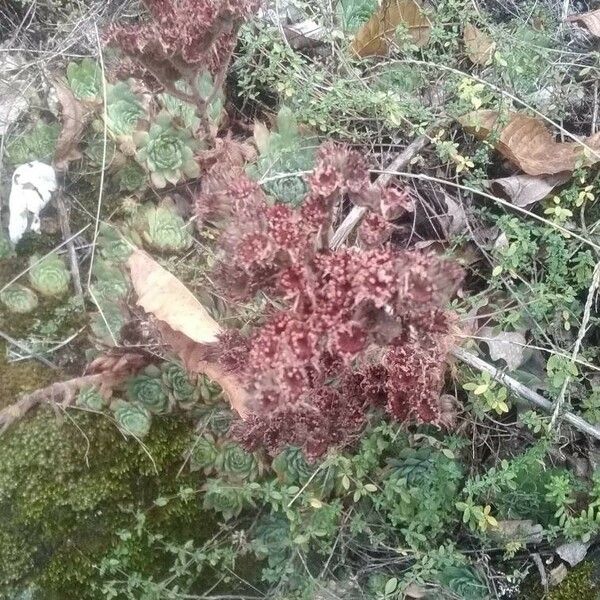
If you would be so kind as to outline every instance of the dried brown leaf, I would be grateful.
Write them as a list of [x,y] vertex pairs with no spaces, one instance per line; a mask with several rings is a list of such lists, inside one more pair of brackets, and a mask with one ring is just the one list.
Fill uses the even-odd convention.
[[488,35],[468,22],[465,26],[463,37],[468,58],[475,64],[484,66],[491,63],[496,48],[496,44]]
[[594,37],[600,37],[600,9],[567,17],[567,21],[570,22],[575,23],[587,29]]
[[505,196],[515,205],[523,208],[546,198],[555,187],[564,183],[570,179],[570,173],[558,173],[560,174],[545,176],[533,176],[520,174],[488,181],[487,184],[494,193]]
[[142,250],[135,250],[127,261],[131,274],[132,283],[138,297],[138,304],[158,319],[165,322],[174,330],[184,334],[188,338],[197,343],[209,343],[217,341],[221,328],[202,305],[186,287],[177,278],[162,267]]
[[68,166],[68,162],[80,159],[82,155],[78,148],[86,123],[86,112],[83,106],[75,97],[71,91],[64,83],[56,78],[53,82],[61,108],[62,129],[57,141],[54,158],[54,165],[57,170],[65,170]]
[[505,361],[509,370],[512,371],[516,370],[525,360],[525,352],[527,345],[525,336],[519,332],[501,332],[495,335],[491,328],[482,328],[481,335],[486,338],[485,341],[488,346],[491,359],[495,361],[501,359]]
[[516,112],[509,113],[505,125],[498,112],[489,110],[479,110],[468,114],[459,119],[464,128],[475,135],[478,139],[485,139],[493,132],[499,135],[495,145],[496,150],[527,174],[536,176],[543,175],[554,175],[567,171],[571,172],[580,164],[593,164],[600,161],[600,132],[584,139],[582,143],[572,142],[557,142],[552,133],[540,119]]
[[431,29],[431,24],[428,18],[423,14],[421,0],[385,0],[367,22],[357,32],[351,46],[354,53],[361,57],[380,55],[387,55],[396,30],[401,24],[406,27],[414,43],[419,47],[424,47],[429,41]]

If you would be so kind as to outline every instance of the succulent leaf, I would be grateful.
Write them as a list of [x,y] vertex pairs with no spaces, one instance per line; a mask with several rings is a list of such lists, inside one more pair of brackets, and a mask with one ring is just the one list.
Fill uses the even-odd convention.
[[78,63],[72,62],[67,66],[67,79],[74,96],[80,100],[93,100],[100,97],[102,85],[102,71],[96,62],[88,57]]
[[148,245],[161,252],[172,253],[180,252],[189,248],[193,241],[189,226],[187,226],[182,217],[175,212],[167,203],[163,203],[157,207],[152,206],[147,209],[145,214],[146,220],[146,227],[143,232],[143,236]]
[[104,138],[101,134],[97,134],[88,139],[84,151],[85,156],[89,164],[93,167],[100,169],[104,166],[106,169],[114,162],[118,155],[116,143],[110,138],[106,138],[106,157],[104,153],[105,149],[105,142]]
[[168,114],[164,113],[157,117],[146,136],[142,135],[136,137],[138,148],[136,159],[149,170],[154,185],[160,188],[165,187],[168,182],[175,184],[185,177],[197,177],[200,171],[198,165],[194,159],[194,152],[196,144],[188,130],[176,127]]
[[100,411],[107,405],[105,400],[97,388],[93,386],[86,386],[79,393],[76,402],[77,406],[83,407],[91,410]]
[[118,171],[115,177],[119,185],[120,191],[130,192],[134,192],[145,187],[148,181],[147,174],[137,163],[128,163]]
[[38,299],[36,294],[31,290],[25,286],[18,284],[12,284],[0,294],[0,299],[10,312],[24,314],[35,310],[38,304]]
[[150,367],[142,373],[130,379],[127,385],[127,395],[129,400],[144,407],[153,414],[162,414],[167,413],[170,407],[169,396],[162,382],[160,370]]
[[110,87],[107,93],[107,101],[106,112],[107,126],[113,135],[120,136],[126,136],[130,135],[135,131],[138,121],[144,116],[145,112],[142,106],[135,95],[131,90],[127,83],[122,82]]
[[213,436],[209,434],[204,434],[195,440],[190,457],[190,467],[192,471],[202,470],[206,475],[216,468],[219,452]]
[[247,452],[238,444],[231,442],[226,442],[221,449],[217,461],[217,467],[221,474],[225,475],[229,480],[244,481],[255,481],[259,476],[261,472],[261,466],[255,455]]
[[9,142],[6,149],[6,153],[9,161],[14,165],[19,165],[35,160],[44,161],[48,161],[53,157],[61,126],[57,123],[47,124],[42,121],[38,121],[35,126],[15,139]]
[[45,296],[61,296],[67,293],[69,289],[70,274],[63,260],[54,253],[40,260],[38,256],[34,255],[30,259],[29,279],[35,290]]
[[121,430],[126,434],[132,435],[136,437],[141,438],[148,434],[151,426],[152,415],[144,406],[130,402],[119,400],[112,405],[116,422]]
[[162,369],[162,381],[170,396],[171,400],[177,403],[180,408],[190,408],[200,399],[200,389],[190,379],[186,371],[181,365],[173,363],[166,363]]

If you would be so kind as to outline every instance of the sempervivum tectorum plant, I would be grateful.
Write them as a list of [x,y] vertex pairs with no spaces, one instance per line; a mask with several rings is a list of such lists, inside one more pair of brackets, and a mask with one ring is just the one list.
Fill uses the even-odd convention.
[[18,284],[12,284],[0,293],[0,300],[10,312],[17,313],[28,313],[34,310],[38,305],[38,299],[35,293],[25,286]]
[[129,162],[122,167],[115,175],[115,178],[119,185],[120,191],[131,192],[136,192],[146,186],[148,182],[148,177],[146,171],[144,171],[140,165],[134,162]]
[[191,228],[176,211],[172,203],[167,200],[163,200],[158,206],[150,206],[146,209],[144,214],[145,226],[142,233],[145,242],[151,247],[159,252],[172,253],[180,252],[189,248],[194,241],[190,232]]
[[204,495],[204,501],[203,506],[205,510],[213,510],[222,514],[224,520],[229,520],[240,515],[245,506],[251,502],[250,493],[246,486],[242,486],[237,482],[225,483],[220,479],[209,479],[203,487]]
[[69,289],[70,274],[63,260],[55,254],[41,258],[34,254],[30,259],[30,266],[28,274],[31,285],[40,293],[45,296],[61,296],[67,293]]
[[229,480],[244,481],[253,481],[257,479],[262,471],[262,466],[260,462],[253,453],[247,452],[238,444],[231,442],[226,442],[220,449],[217,461],[217,468],[222,476],[226,476]]
[[128,84],[124,82],[120,82],[107,90],[106,120],[108,129],[113,135],[120,136],[130,136],[135,130],[139,120],[144,116],[145,112],[142,106],[135,95],[131,90]]
[[94,100],[100,98],[102,87],[102,71],[96,62],[88,57],[78,63],[72,62],[67,66],[67,79],[74,96],[80,100]]
[[152,418],[151,413],[144,407],[139,404],[122,400],[117,400],[110,406],[114,412],[114,416],[118,426],[124,433],[139,438],[143,438],[150,430]]
[[219,455],[219,451],[214,437],[210,434],[204,434],[195,439],[190,455],[190,470],[195,471],[201,470],[207,475],[216,468]]
[[106,403],[105,399],[97,388],[93,386],[88,386],[81,389],[76,400],[76,404],[81,407],[96,411],[100,411],[105,407]]
[[154,414],[162,414],[168,412],[170,408],[170,401],[168,393],[163,384],[161,374],[161,369],[152,364],[141,373],[131,378],[127,384],[127,395],[129,400],[142,406]]
[[91,290],[96,301],[104,303],[109,302],[115,302],[123,298],[127,295],[129,288],[127,280],[119,268],[104,260],[95,260],[92,270],[95,280],[91,287]]
[[194,152],[197,144],[188,130],[176,126],[170,116],[166,113],[160,113],[148,132],[135,132],[134,137],[138,150],[136,156],[137,160],[148,169],[153,184],[159,188],[165,187],[167,183],[176,184],[185,177],[191,178],[199,176],[200,171],[199,166],[194,157]]
[[177,403],[180,408],[190,408],[200,399],[200,391],[198,387],[190,378],[185,370],[181,365],[174,363],[166,363],[162,368],[162,378],[163,384],[173,402]]

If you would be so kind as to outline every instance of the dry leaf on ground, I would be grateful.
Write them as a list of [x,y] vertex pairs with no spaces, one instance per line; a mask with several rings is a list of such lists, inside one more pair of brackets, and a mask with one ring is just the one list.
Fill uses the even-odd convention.
[[490,64],[492,61],[496,47],[496,43],[485,33],[469,23],[465,25],[463,37],[468,58],[475,64],[484,66]]
[[558,173],[560,174],[545,176],[534,176],[521,174],[487,181],[486,184],[495,194],[504,196],[515,205],[523,208],[542,200],[548,196],[555,187],[564,183],[570,179],[570,173]]
[[572,172],[580,163],[589,165],[600,161],[600,132],[579,142],[557,142],[551,132],[540,119],[515,112],[508,113],[505,126],[498,111],[480,110],[468,114],[458,119],[465,129],[479,139],[485,139],[493,132],[500,134],[495,144],[496,150],[527,174],[532,175],[553,175],[567,171]]
[[360,57],[379,55],[387,55],[396,30],[401,25],[405,25],[414,43],[419,47],[425,46],[430,39],[431,24],[428,18],[422,13],[422,3],[417,0],[385,0],[371,17],[357,32],[351,46],[352,50]]
[[593,36],[600,37],[600,9],[584,13],[572,15],[566,18],[568,22],[575,23],[586,28]]
[[165,322],[173,329],[183,334],[196,343],[209,343],[216,342],[221,328],[202,305],[186,287],[177,278],[162,267],[142,250],[135,250],[127,262],[130,269],[132,283],[138,297],[138,304],[158,319]]
[[82,156],[78,149],[86,123],[86,118],[84,109],[80,102],[77,100],[69,88],[59,80],[54,80],[53,84],[56,90],[57,96],[61,106],[62,126],[61,132],[57,141],[54,158],[54,165],[57,170],[62,170],[66,169],[70,161],[77,160]]

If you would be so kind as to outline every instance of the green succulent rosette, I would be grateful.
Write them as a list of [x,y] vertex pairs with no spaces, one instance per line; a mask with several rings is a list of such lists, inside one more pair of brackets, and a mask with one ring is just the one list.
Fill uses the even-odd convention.
[[76,404],[81,407],[96,411],[101,411],[107,403],[97,388],[93,386],[87,386],[81,389],[76,400]]
[[202,402],[208,405],[214,405],[221,402],[223,398],[223,391],[220,385],[216,382],[204,375],[200,375],[198,381],[198,386],[200,393],[200,398]]
[[67,70],[67,79],[74,96],[80,100],[93,100],[98,99],[101,95],[103,77],[102,76],[102,71],[98,64],[93,60],[89,58],[85,58],[79,63],[73,62],[68,65]]
[[127,240],[125,235],[122,234],[120,230],[113,226],[106,224],[101,224],[99,231],[99,235],[97,241],[101,256],[107,261],[113,263],[125,263],[134,249],[134,245]]
[[163,384],[160,369],[156,367],[152,366],[145,369],[144,372],[130,379],[127,384],[127,397],[131,402],[140,404],[153,414],[163,414],[169,411],[170,407],[169,395]]
[[176,184],[185,177],[199,177],[200,169],[194,158],[196,143],[189,131],[185,129],[176,127],[168,113],[161,113],[151,126],[149,132],[137,132],[134,136],[138,150],[136,155],[137,161],[148,169],[153,184],[158,188],[164,188],[168,183]]
[[193,242],[193,238],[190,232],[190,227],[185,222],[181,216],[175,212],[174,207],[167,202],[163,201],[160,205],[147,208],[145,214],[146,225],[142,233],[145,242],[152,248],[160,252],[169,253],[174,253],[181,252],[189,248]]
[[229,431],[234,418],[234,414],[228,406],[224,404],[218,404],[216,405],[201,405],[198,407],[201,417],[199,421],[199,426],[217,436],[225,436]]
[[111,407],[114,413],[114,416],[118,426],[124,433],[138,438],[142,438],[148,434],[151,426],[152,416],[150,412],[144,407],[138,404],[121,400],[117,400]]
[[197,403],[200,397],[200,392],[197,386],[190,378],[185,370],[181,365],[173,363],[167,363],[162,368],[162,381],[164,386],[168,391],[170,397],[173,402],[177,403],[180,408],[190,408]]
[[260,475],[262,470],[261,465],[254,454],[246,452],[240,445],[232,442],[227,442],[221,447],[217,462],[217,468],[220,473],[228,479],[242,482],[255,481]]
[[131,90],[128,84],[124,82],[119,83],[110,87],[107,92],[106,119],[107,127],[112,134],[116,136],[131,136],[136,129],[139,120],[146,114],[138,99]]
[[209,434],[205,434],[198,437],[194,442],[190,455],[190,470],[196,471],[202,470],[206,475],[216,469],[219,455],[219,450],[213,436]]
[[38,121],[32,128],[9,141],[6,148],[6,154],[9,162],[14,165],[20,165],[35,160],[44,161],[48,161],[53,157],[60,132],[60,125],[57,123],[47,124],[42,121]]
[[65,295],[69,290],[70,274],[63,260],[54,253],[41,259],[36,255],[30,256],[30,267],[28,273],[30,282],[34,289],[44,296],[55,297]]
[[209,479],[203,487],[204,493],[204,499],[203,506],[205,510],[211,510],[220,513],[226,521],[231,519],[240,515],[245,506],[250,503],[250,499],[243,486],[235,483],[226,483],[219,479]]
[[315,162],[315,152],[319,142],[316,138],[302,136],[293,112],[288,107],[282,107],[277,116],[277,130],[256,136],[256,141],[259,151],[259,156],[255,164],[248,168],[249,175],[257,180],[264,180],[263,187],[265,192],[280,202],[294,206],[299,206],[308,193],[308,186],[303,177],[294,173],[312,170]]
[[84,152],[88,164],[96,169],[109,168],[113,162],[116,162],[117,157],[122,158],[118,153],[117,146],[114,140],[110,138],[106,137],[106,157],[104,153],[105,145],[104,137],[100,134],[91,135],[86,141]]
[[389,477],[395,479],[405,479],[409,487],[417,486],[427,479],[428,475],[435,469],[439,461],[443,458],[440,454],[436,455],[432,449],[428,447],[420,448],[403,448],[399,453],[397,457],[388,460]]
[[301,449],[296,447],[290,446],[277,455],[272,462],[271,467],[281,482],[288,485],[296,485],[301,487],[308,484],[312,491],[321,497],[327,496],[333,491],[337,478],[333,468],[322,465],[312,465],[308,463]]
[[464,600],[484,600],[489,597],[489,589],[480,576],[472,569],[466,566],[448,566],[438,575],[438,582],[448,591],[452,593],[454,597],[460,598]]
[[115,175],[115,179],[119,186],[120,191],[131,192],[135,192],[142,189],[147,185],[148,181],[147,173],[136,163],[130,162],[121,168]]
[[92,284],[91,289],[93,296],[97,302],[106,303],[114,302],[122,299],[126,297],[129,291],[129,285],[126,278],[118,267],[114,266],[106,260],[101,259],[95,261],[93,267],[92,272],[95,277],[95,282]]
[[121,340],[121,331],[127,320],[120,306],[115,303],[109,302],[100,304],[101,312],[95,313],[91,316],[90,327],[94,336],[106,346],[113,347],[117,345]]
[[38,305],[38,299],[36,294],[30,289],[25,286],[18,284],[13,284],[0,293],[0,300],[10,312],[21,314],[25,314],[34,311]]

